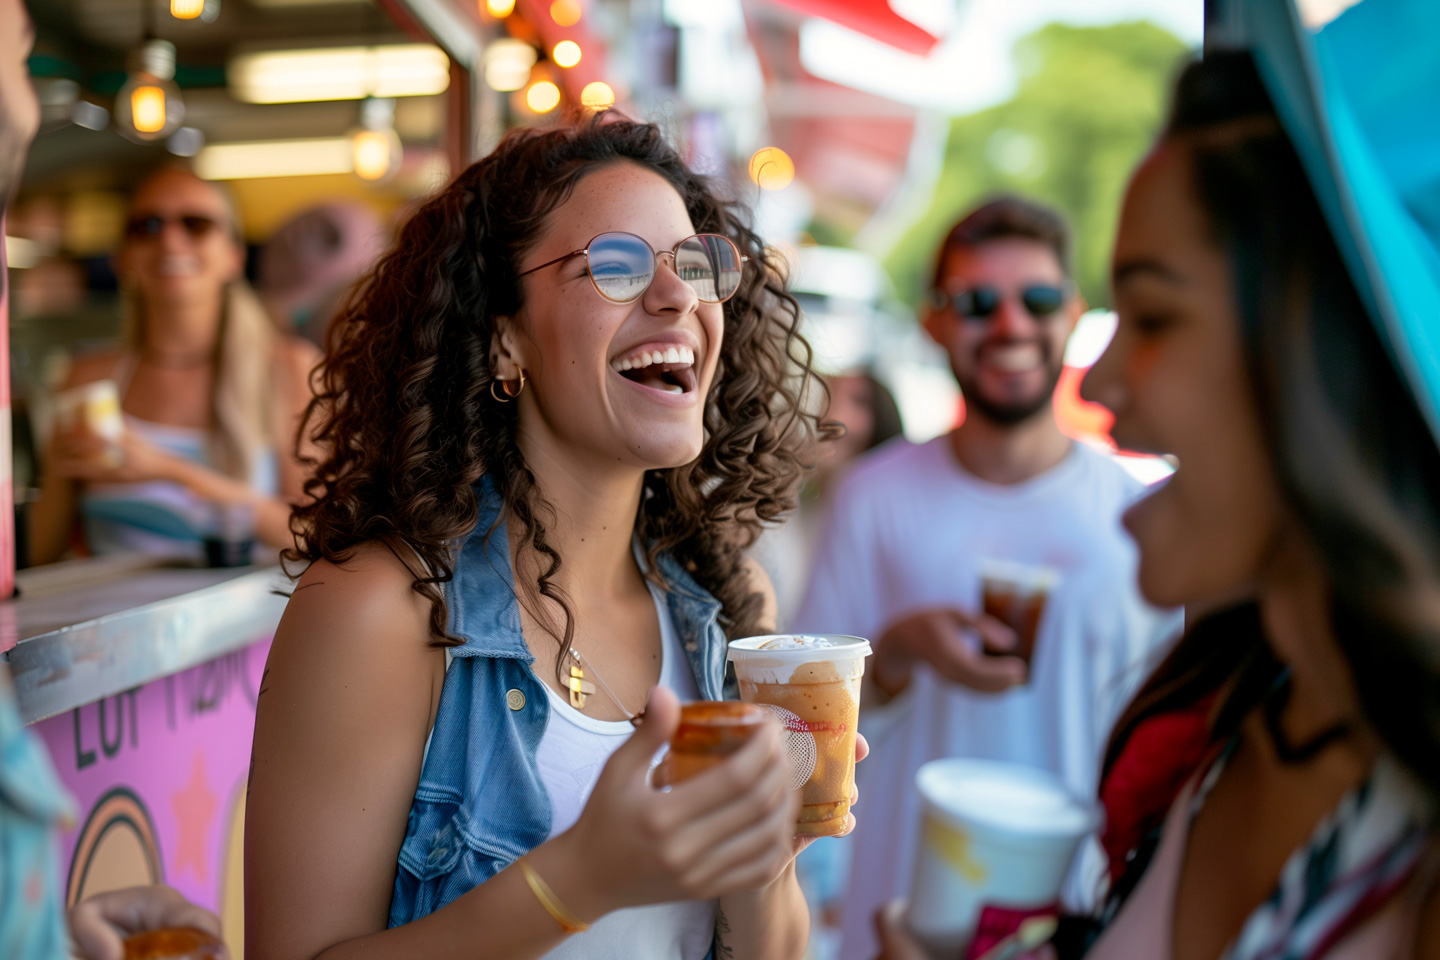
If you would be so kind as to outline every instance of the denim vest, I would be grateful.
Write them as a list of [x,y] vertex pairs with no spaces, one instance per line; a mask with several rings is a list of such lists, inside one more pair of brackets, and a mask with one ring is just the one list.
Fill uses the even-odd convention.
[[[476,487],[480,511],[475,529],[460,546],[453,579],[445,585],[450,632],[465,642],[450,649],[454,657],[445,677],[429,749],[410,811],[388,919],[391,928],[425,917],[483,882],[547,839],[552,825],[549,799],[537,769],[536,754],[549,717],[549,702],[522,634],[505,525],[485,536],[502,506],[492,484],[484,478]],[[669,611],[703,699],[722,699],[727,639],[716,620],[722,606],[664,552],[657,557]]]

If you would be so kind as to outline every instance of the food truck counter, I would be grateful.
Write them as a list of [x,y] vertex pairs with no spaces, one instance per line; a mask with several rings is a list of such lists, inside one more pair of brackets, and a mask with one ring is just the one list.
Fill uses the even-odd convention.
[[46,744],[61,780],[76,801],[76,820],[61,836],[62,863],[67,871],[67,901],[135,884],[165,882],[218,913],[235,960],[243,958],[243,844],[244,798],[255,714],[270,642],[286,603],[290,582],[277,566],[213,569],[161,565],[140,557],[110,557],[66,562],[18,573],[18,598],[0,605],[0,651],[9,664],[22,716]]
[[277,567],[216,569],[156,566],[126,558],[121,563],[109,558],[98,561],[75,561],[18,573],[19,598],[4,605],[0,629],[0,645],[11,647],[7,655],[24,720],[30,724],[205,663],[272,634],[286,603],[287,581]]

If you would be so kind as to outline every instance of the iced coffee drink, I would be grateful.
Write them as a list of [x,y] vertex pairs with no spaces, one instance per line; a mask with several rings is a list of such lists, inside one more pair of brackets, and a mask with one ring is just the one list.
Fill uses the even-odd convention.
[[1060,580],[1058,572],[1049,568],[1002,561],[983,561],[981,571],[983,612],[1010,627],[1016,635],[1017,643],[1015,649],[1005,652],[1023,659],[1028,666],[1033,658],[1036,638],[1048,597]]
[[752,637],[730,643],[728,659],[734,662],[742,700],[767,705],[783,725],[792,767],[792,785],[802,791],[802,807],[797,826],[797,835],[832,836],[845,831],[854,779],[855,747],[861,681],[865,658],[872,651],[867,640],[843,636],[791,636]]

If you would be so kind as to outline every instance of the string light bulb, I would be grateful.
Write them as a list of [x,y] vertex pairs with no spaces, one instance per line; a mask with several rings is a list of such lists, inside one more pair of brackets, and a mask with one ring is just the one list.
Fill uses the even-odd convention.
[[486,82],[492,89],[503,92],[510,92],[522,89],[529,82],[532,70],[537,60],[537,50],[526,42],[512,38],[502,38],[493,41],[486,47],[484,57],[484,76]]
[[564,27],[572,26],[579,22],[583,15],[583,8],[578,0],[553,0],[549,9],[551,19],[558,25]]
[[583,88],[581,94],[581,102],[584,107],[596,110],[603,109],[613,105],[617,99],[613,89],[606,83],[602,81],[593,81]]
[[204,10],[206,0],[170,0],[170,14],[177,19],[186,20],[199,18]]
[[132,53],[130,74],[116,96],[115,111],[116,128],[126,137],[137,142],[148,142],[167,137],[181,126],[186,109],[179,90],[173,81],[175,70],[175,47],[168,40],[150,39]]
[[394,127],[395,100],[388,98],[370,98],[362,101],[360,108],[360,126],[350,133],[352,165],[353,172],[363,180],[374,182],[386,179],[398,171],[403,155],[403,148]]
[[533,111],[538,114],[546,113],[554,109],[559,104],[561,97],[559,88],[556,84],[548,80],[541,80],[532,84],[526,92],[526,104]]
[[554,46],[551,56],[552,61],[562,68],[571,68],[578,64],[582,57],[582,50],[578,43],[572,40],[562,40]]

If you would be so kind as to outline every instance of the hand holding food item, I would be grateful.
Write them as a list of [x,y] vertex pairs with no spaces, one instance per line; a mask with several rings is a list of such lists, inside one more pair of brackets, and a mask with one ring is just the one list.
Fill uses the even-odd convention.
[[197,928],[173,927],[146,931],[129,937],[124,941],[125,951],[125,960],[224,960],[227,956],[223,943],[213,935]]
[[220,938],[220,919],[212,912],[189,901],[177,891],[165,885],[146,885],[100,893],[82,900],[69,910],[68,923],[78,956],[87,960],[229,960],[229,953]]

